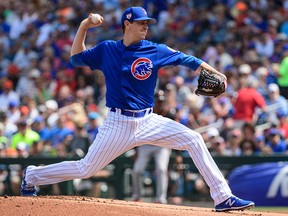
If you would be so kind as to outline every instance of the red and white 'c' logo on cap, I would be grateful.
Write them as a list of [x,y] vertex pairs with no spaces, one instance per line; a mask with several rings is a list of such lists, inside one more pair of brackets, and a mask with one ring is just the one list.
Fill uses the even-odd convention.
[[131,19],[132,15],[131,13],[130,13],[126,15],[126,17],[129,21]]
[[147,14],[146,10],[142,8],[142,10],[143,14],[147,16]]

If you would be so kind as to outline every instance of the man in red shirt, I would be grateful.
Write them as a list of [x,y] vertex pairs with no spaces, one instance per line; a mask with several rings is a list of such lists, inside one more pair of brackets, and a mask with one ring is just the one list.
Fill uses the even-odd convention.
[[233,118],[234,118],[236,125],[241,126],[243,122],[255,123],[256,117],[257,117],[256,112],[255,112],[257,108],[261,108],[263,112],[266,105],[266,103],[264,98],[261,94],[257,92],[256,87],[257,89],[258,82],[254,77],[254,79],[249,77],[247,80],[247,84],[244,88],[239,89],[237,98],[236,99],[234,105],[234,109],[235,109]]

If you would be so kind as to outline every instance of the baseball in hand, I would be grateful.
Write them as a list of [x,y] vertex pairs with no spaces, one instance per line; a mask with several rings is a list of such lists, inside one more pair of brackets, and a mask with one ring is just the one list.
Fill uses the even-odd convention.
[[91,21],[95,24],[97,24],[100,20],[101,16],[98,14],[92,14],[91,19]]

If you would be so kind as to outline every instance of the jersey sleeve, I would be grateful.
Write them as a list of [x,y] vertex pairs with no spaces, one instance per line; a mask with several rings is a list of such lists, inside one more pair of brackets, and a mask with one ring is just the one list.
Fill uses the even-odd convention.
[[75,66],[89,66],[91,70],[93,70],[97,69],[101,70],[102,61],[103,57],[104,49],[103,43],[100,43],[100,44],[90,49],[88,49],[82,52],[77,54],[70,57],[70,62]]
[[161,66],[174,65],[180,65],[185,66],[193,70],[196,70],[200,65],[203,61],[200,59],[190,55],[187,55],[180,51],[175,50],[163,44],[159,44],[157,48],[158,48],[158,52],[157,57],[158,62]]

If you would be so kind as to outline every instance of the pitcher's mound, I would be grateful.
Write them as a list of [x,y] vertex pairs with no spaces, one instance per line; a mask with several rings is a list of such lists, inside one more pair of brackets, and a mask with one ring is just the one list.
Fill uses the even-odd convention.
[[170,205],[157,204],[136,202],[119,200],[94,198],[92,197],[68,196],[45,196],[31,197],[9,196],[2,196],[0,199],[0,215],[7,216],[23,215],[27,216],[28,215],[34,216],[39,215],[48,216],[52,215],[71,216],[116,216],[207,216],[231,215],[235,216],[239,215],[252,216],[278,216],[282,213],[275,213],[257,212],[246,210],[248,211],[237,211],[228,213],[217,213],[211,208],[204,208]]

